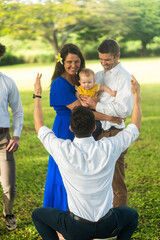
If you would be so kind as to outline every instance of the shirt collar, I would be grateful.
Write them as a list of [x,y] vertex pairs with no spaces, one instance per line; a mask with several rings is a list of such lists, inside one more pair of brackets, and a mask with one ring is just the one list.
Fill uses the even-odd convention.
[[94,138],[91,136],[92,137],[79,138],[75,137],[73,141],[75,143],[80,144],[78,143],[83,144],[89,144],[95,142]]
[[116,66],[108,71],[104,71],[104,73],[108,74],[106,73],[112,73],[116,74],[122,66],[121,62],[120,64],[119,62]]

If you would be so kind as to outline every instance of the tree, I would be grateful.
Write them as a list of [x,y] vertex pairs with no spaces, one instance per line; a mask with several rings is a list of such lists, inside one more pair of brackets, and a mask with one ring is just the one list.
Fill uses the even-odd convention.
[[126,26],[127,25],[129,30],[125,33],[121,32],[121,35],[125,38],[125,42],[128,38],[128,40],[140,40],[142,45],[141,54],[142,56],[146,56],[147,53],[146,48],[147,44],[151,42],[155,36],[159,36],[160,34],[160,1],[158,0],[151,0],[153,1],[147,0],[135,0],[131,1],[127,0],[118,0],[127,6],[127,8],[133,16],[133,17],[132,21],[126,22]]
[[41,36],[45,38],[54,48],[56,55],[63,44],[65,43],[70,33],[79,29],[84,26],[80,26],[79,21],[83,14],[84,19],[85,17],[85,10],[81,8],[77,0],[66,0],[56,1],[48,0],[38,1],[40,2],[35,4],[27,1],[19,1],[17,0],[16,3],[11,1],[1,1],[0,5],[1,9],[0,14],[0,25],[1,35],[10,35],[20,39],[31,38],[33,39],[37,36]]
[[57,54],[59,50],[64,44],[72,33],[76,33],[77,39],[86,44],[86,42],[94,42],[99,41],[100,38],[112,36],[113,37],[117,37],[120,32],[121,28],[125,29],[124,22],[121,21],[121,15],[128,22],[128,16],[126,13],[126,9],[121,7],[122,3],[113,2],[109,0],[87,0],[83,1],[71,0],[45,0],[39,1],[35,4],[31,1],[24,0],[10,1],[1,0],[1,12],[0,25],[1,35],[9,34],[17,38],[22,39],[29,38],[33,39],[37,36],[42,36],[52,45],[56,54]]
[[123,35],[129,32],[129,25],[125,24],[131,22],[132,22],[134,17],[130,10],[128,10],[127,6],[124,5],[123,2],[107,0],[95,1],[100,3],[98,3],[93,4],[93,0],[87,0],[89,1],[85,1],[85,6],[90,8],[90,16],[89,20],[85,23],[85,28],[84,28],[78,32],[78,38],[83,40],[86,44],[86,42],[96,41],[100,41],[107,38],[113,38],[115,39],[123,34]]
[[0,5],[0,36],[8,34],[16,38],[23,39],[27,38],[32,39],[36,38],[37,36],[41,36],[47,40],[52,46],[56,54],[73,33],[77,40],[81,41],[84,46],[87,43],[92,44],[100,41],[106,38],[117,38],[121,37],[124,41],[131,40],[140,40],[142,43],[142,55],[146,55],[146,45],[151,42],[155,36],[160,36],[160,0],[111,0],[35,0],[22,0],[17,0],[11,1],[1,0]]

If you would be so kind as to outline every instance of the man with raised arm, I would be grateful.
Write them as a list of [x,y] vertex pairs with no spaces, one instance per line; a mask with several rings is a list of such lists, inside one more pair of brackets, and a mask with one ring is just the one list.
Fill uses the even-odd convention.
[[62,176],[67,193],[69,209],[68,212],[53,208],[36,208],[32,214],[32,218],[36,228],[44,240],[51,240],[58,239],[57,231],[61,233],[65,239],[70,240],[89,240],[97,238],[102,239],[117,236],[117,240],[129,240],[137,227],[138,221],[138,214],[134,209],[127,207],[122,207],[112,208],[113,196],[112,181],[116,162],[122,152],[126,149],[138,138],[141,126],[141,107],[140,86],[134,77],[131,82],[134,99],[134,104],[131,122],[123,131],[119,132],[116,136],[95,141],[92,135],[95,128],[95,120],[94,115],[91,110],[81,106],[75,107],[72,112],[70,129],[74,132],[76,138],[72,141],[59,139],[55,136],[54,132],[44,125],[43,113],[41,103],[41,96],[42,92],[40,80],[42,76],[38,74],[36,79],[34,96],[35,100],[34,114],[35,128],[42,143],[46,149],[54,158],[58,166]]

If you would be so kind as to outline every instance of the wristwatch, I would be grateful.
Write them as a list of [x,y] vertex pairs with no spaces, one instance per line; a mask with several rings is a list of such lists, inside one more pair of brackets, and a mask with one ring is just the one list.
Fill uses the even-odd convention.
[[33,98],[42,98],[42,96],[41,95],[37,95],[33,94]]

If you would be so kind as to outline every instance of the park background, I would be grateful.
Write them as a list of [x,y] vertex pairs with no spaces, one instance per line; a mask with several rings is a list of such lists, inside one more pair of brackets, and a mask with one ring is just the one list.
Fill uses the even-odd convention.
[[[121,61],[125,68],[134,75],[141,84],[142,106],[143,115],[142,120],[142,129],[139,139],[130,147],[126,157],[127,168],[126,169],[126,182],[128,187],[129,197],[129,206],[134,207],[139,212],[139,227],[131,239],[144,240],[160,240],[160,177],[159,173],[160,167],[160,127],[160,106],[159,108],[160,99],[160,0],[106,0],[102,1],[90,0],[83,1],[69,0],[44,0],[40,1],[36,0],[17,0],[11,1],[1,0],[0,5],[0,42],[7,46],[7,51],[0,63],[1,72],[13,78],[17,85],[20,91],[24,113],[24,123],[21,137],[19,150],[15,153],[17,168],[17,179],[18,191],[14,209],[18,222],[18,226],[15,231],[9,232],[5,229],[4,222],[2,218],[2,201],[0,201],[0,239],[8,240],[19,239],[40,239],[33,225],[31,218],[31,214],[34,208],[42,206],[44,188],[47,170],[48,159],[48,155],[37,138],[37,135],[34,129],[33,114],[34,102],[32,98],[34,81],[38,71],[43,74],[42,80],[43,96],[42,102],[44,111],[45,124],[52,129],[55,113],[49,106],[49,88],[51,76],[53,72],[55,63],[55,57],[61,47],[66,43],[71,42],[77,44],[81,49],[86,59],[86,65],[96,71],[103,69],[98,60],[97,48],[100,42],[107,38],[114,38],[119,42],[121,50]],[[126,121],[127,125],[130,121],[130,117]],[[2,190],[0,187],[0,192],[2,196]]]

